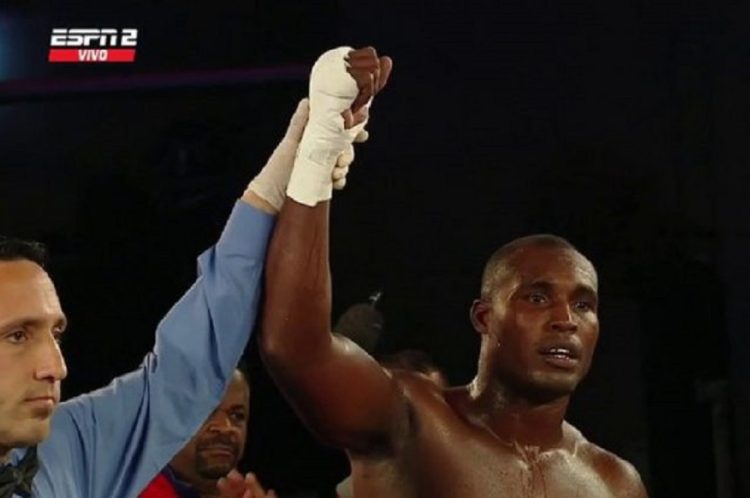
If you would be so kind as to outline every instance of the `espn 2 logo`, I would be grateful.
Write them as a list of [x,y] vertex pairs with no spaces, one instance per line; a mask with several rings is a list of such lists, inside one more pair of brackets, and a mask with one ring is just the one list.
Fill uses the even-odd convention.
[[87,62],[135,62],[138,30],[133,28],[118,29],[110,28],[53,28],[50,41],[49,62],[71,62],[76,63]]

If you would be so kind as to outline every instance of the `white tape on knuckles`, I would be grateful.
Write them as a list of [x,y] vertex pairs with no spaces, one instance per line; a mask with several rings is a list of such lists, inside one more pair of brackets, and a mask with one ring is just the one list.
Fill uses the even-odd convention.
[[311,206],[331,198],[333,185],[332,172],[337,160],[341,154],[348,151],[354,139],[365,126],[366,122],[345,131],[342,113],[351,107],[359,92],[355,79],[347,72],[346,57],[352,49],[348,47],[341,47],[327,51],[321,55],[312,68],[309,87],[310,109],[310,117],[299,147],[297,157],[287,191],[287,195],[300,203]]

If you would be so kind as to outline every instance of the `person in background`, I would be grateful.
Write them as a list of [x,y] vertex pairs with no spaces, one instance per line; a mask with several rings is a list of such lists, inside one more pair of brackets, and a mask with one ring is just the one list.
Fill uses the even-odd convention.
[[[173,457],[171,461],[162,471],[140,494],[138,498],[216,498],[221,495],[217,485],[218,480],[237,470],[237,466],[244,453],[249,420],[251,391],[247,368],[241,363],[235,371],[225,394],[220,404],[211,414],[193,438]],[[265,491],[254,474],[248,474],[250,486],[250,498],[277,498],[273,490]]]

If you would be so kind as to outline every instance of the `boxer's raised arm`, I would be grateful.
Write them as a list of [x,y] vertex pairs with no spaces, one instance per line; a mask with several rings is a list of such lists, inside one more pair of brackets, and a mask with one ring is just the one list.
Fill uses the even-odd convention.
[[311,208],[288,200],[280,214],[270,247],[266,270],[266,295],[261,343],[265,359],[273,377],[308,426],[326,441],[356,451],[366,452],[387,443],[393,430],[397,428],[405,411],[405,404],[392,378],[375,360],[348,339],[330,334],[331,286],[328,259],[328,201]]
[[[379,59],[372,48],[364,53],[356,51],[349,57],[349,81],[327,92],[321,104],[329,115],[341,120],[341,129],[325,129],[326,116],[316,117],[316,68],[314,68],[311,85],[311,118],[300,146],[288,192],[289,198],[280,213],[269,250],[266,273],[266,296],[261,346],[264,357],[273,377],[308,426],[326,441],[359,452],[368,452],[387,445],[395,431],[406,426],[406,402],[389,374],[368,355],[351,341],[331,334],[331,284],[329,264],[329,229],[330,169],[340,147],[351,142],[352,130],[342,131],[346,124],[357,123],[362,114],[357,106],[367,102],[384,85],[390,70],[390,60]],[[335,74],[335,68],[326,68],[325,75]]]

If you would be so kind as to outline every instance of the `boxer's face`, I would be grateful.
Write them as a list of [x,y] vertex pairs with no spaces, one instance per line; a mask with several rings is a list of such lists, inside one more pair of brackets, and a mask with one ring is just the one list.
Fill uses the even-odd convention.
[[171,461],[170,466],[181,478],[195,486],[202,481],[213,481],[224,476],[237,465],[244,451],[249,411],[250,388],[242,373],[235,369],[232,379],[221,403],[203,424],[199,431],[179,453]]
[[45,271],[33,262],[22,260],[18,261],[0,261],[0,458],[11,448],[34,445],[46,438],[49,432],[51,416],[60,399],[60,382],[68,373],[58,342],[66,326],[66,320],[61,308],[53,283]]
[[597,311],[597,280],[594,268],[582,255],[570,249],[542,247],[531,245],[518,250],[509,260],[510,271],[508,277],[499,283],[491,303],[484,308],[478,304],[475,322],[484,327],[485,347],[493,348],[491,363],[494,377],[521,394],[543,397],[569,395],[589,370],[599,331]]

